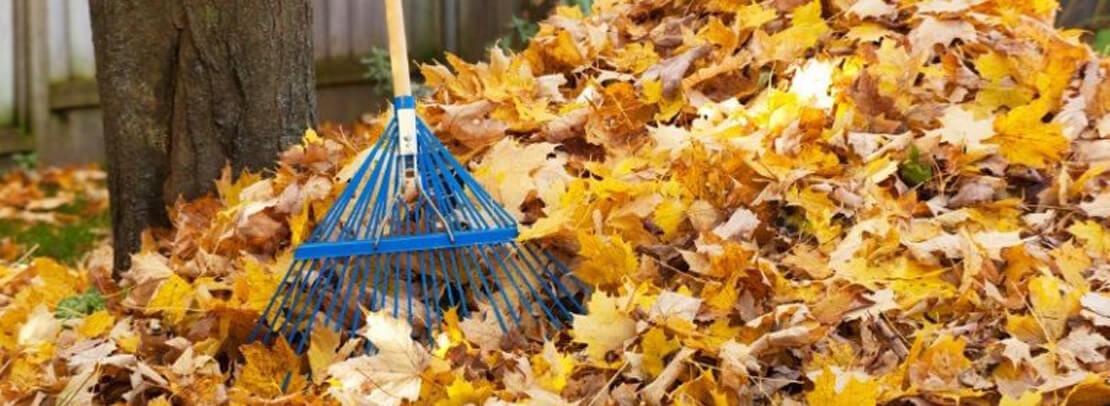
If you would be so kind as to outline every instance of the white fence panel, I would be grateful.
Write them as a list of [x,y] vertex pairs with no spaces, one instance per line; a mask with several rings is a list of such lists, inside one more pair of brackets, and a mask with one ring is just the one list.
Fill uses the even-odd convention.
[[88,0],[67,0],[67,12],[69,36],[69,47],[68,52],[71,77],[81,79],[93,79],[95,74],[95,66],[94,51],[91,32],[91,19]]
[[13,0],[0,0],[0,127],[5,127],[14,124],[16,95],[15,88],[15,42],[14,5]]

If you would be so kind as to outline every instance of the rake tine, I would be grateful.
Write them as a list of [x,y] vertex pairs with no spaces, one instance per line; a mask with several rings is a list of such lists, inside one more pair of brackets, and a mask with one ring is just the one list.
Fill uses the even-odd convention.
[[[557,275],[551,272],[548,266],[535,252],[530,245],[526,243],[522,244],[512,243],[518,250],[526,253],[535,261],[544,274],[544,280],[550,281],[554,288],[546,284],[547,292],[551,297],[557,306],[562,310],[564,318],[570,319],[572,313],[585,313],[578,305],[578,301],[571,301],[575,306],[575,311],[570,311],[564,307],[563,302],[560,298],[565,295],[570,297],[571,293],[563,284],[560,280],[562,275]],[[548,262],[549,264],[562,265],[557,260]],[[532,273],[537,273],[535,267],[532,267]],[[585,290],[580,284],[580,290]],[[573,281],[578,282],[575,277]]]
[[475,274],[475,270],[480,266],[474,256],[469,253],[467,249],[460,249],[456,251],[460,254],[466,254],[466,258],[470,259],[472,264],[479,265],[477,266],[465,267],[469,277],[471,286],[475,286],[475,281],[479,282],[481,287],[481,291],[484,292],[492,309],[502,331],[509,331],[499,310],[493,295],[490,290],[484,278],[480,278]]
[[[309,273],[317,266],[318,260],[313,260],[306,269],[299,273],[294,281],[290,286],[291,291],[287,291],[286,295],[283,297],[282,304],[278,309],[283,309],[277,314],[282,315],[281,325],[274,325],[275,332],[281,331],[285,330],[290,323],[295,309],[298,305],[301,297],[302,290],[302,286]],[[286,302],[292,297],[292,302],[289,307],[286,307]],[[283,333],[287,338],[291,334]]]
[[505,262],[511,262],[511,258],[500,256],[500,245],[495,245],[490,247],[488,255],[492,257],[499,266],[497,267],[491,266],[491,278],[496,281],[500,280],[493,269],[500,268],[501,272],[508,278],[509,283],[517,294],[517,299],[518,303],[521,307],[521,312],[530,317],[535,318],[531,314],[528,304],[524,301],[527,296],[520,289],[520,285],[512,274]]
[[[310,236],[309,241],[317,241],[329,235],[334,229],[336,223],[342,215],[351,196],[358,188],[366,171],[375,161],[374,156],[383,155],[389,150],[386,146],[392,141],[391,137],[386,137],[382,136],[376,141],[371,151],[366,160],[349,182],[348,185],[337,200],[338,205],[335,205],[329,210],[324,219],[314,232]],[[395,128],[395,124],[391,122],[391,127]]]
[[[532,296],[534,303],[540,307],[547,319],[554,323],[557,329],[562,329],[562,323],[551,313],[551,309],[545,304],[543,298],[533,285],[533,281],[528,279],[528,276],[523,273],[518,261],[510,261],[513,269],[525,284],[530,292]],[[522,261],[526,262],[528,258],[518,251],[516,256]],[[531,268],[536,281],[541,280],[535,272],[535,268]],[[500,248],[506,252],[509,252],[509,247],[504,246],[500,246]],[[548,295],[553,298],[555,302],[559,301],[552,295]],[[540,283],[542,287],[546,288],[546,284]],[[510,246],[515,248],[515,244]]]
[[[505,310],[514,322],[517,327],[520,327],[521,323],[519,315],[513,311],[513,305],[506,293],[506,290],[499,280],[495,276],[493,261],[490,261],[484,249],[477,247],[472,247],[472,250],[476,252],[480,255],[491,271],[489,274],[489,278],[492,284],[496,286],[497,290],[500,294],[506,307]],[[495,301],[492,305],[496,306]]]
[[[327,325],[327,319],[333,320],[336,331],[342,331],[341,324],[343,320],[339,318],[341,310],[340,301],[344,302],[341,307],[345,308],[349,302],[350,290],[355,284],[353,279],[357,270],[352,265],[353,261],[353,257],[348,257],[343,263],[343,269],[336,280],[337,282],[334,291],[338,296],[332,298],[331,302],[328,306],[326,311],[325,328]],[[347,287],[348,293],[342,295],[343,287]]]
[[[299,327],[301,323],[305,323],[305,328],[297,344],[296,353],[302,353],[305,349],[305,343],[310,340],[312,330],[316,319],[315,315],[319,313],[324,297],[326,293],[326,289],[322,289],[322,285],[326,284],[327,276],[320,272],[310,287],[310,292],[304,308],[298,315],[298,322],[292,327]],[[307,311],[309,308],[313,308],[311,312]]]
[[[423,300],[426,330],[427,330],[427,337],[431,338],[434,337],[433,326],[437,321],[433,307],[433,305],[430,301],[431,296],[428,290],[428,274],[431,273],[426,271],[424,272],[419,272],[421,277],[421,284],[423,295]],[[419,255],[422,269],[433,269],[429,265],[427,252],[422,252],[414,255]],[[434,274],[431,279],[434,281]]]
[[[582,283],[578,278],[574,276],[572,271],[557,258],[550,253],[545,251],[539,251],[547,259],[547,263],[557,268],[559,272],[556,274],[549,270],[547,265],[543,266],[544,271],[547,276],[547,280],[551,281],[557,288],[558,292],[562,293],[569,297],[573,298],[572,291],[565,286],[562,281],[563,276],[570,275],[569,279],[572,281],[580,292],[588,292],[589,288]],[[528,252],[540,262],[540,255],[536,253],[536,248],[531,244],[526,243],[522,244]],[[575,310],[571,312],[581,314],[587,313],[578,300],[572,300]]]
[[[458,297],[458,301],[460,305],[461,311],[460,317],[466,317],[469,313],[468,301],[462,289],[463,284],[462,273],[459,268],[457,259],[458,257],[456,250],[447,251],[446,257],[450,260],[450,266],[448,269],[454,275],[454,281],[451,286],[450,290],[453,290]],[[444,255],[442,251],[436,251],[442,257]]]
[[[267,320],[275,302],[276,302],[279,295],[286,285],[290,277],[294,272],[299,273],[303,267],[304,261],[295,261],[286,272],[274,293],[271,297],[266,307],[260,315],[259,322],[253,327],[251,332],[248,337],[248,341],[252,342],[257,338],[257,334],[262,330],[263,321],[266,320],[269,325],[266,329],[267,331],[265,341],[269,342],[269,336],[272,331],[273,325],[273,321]],[[295,266],[297,269],[293,270]],[[286,296],[280,295],[284,298]]]

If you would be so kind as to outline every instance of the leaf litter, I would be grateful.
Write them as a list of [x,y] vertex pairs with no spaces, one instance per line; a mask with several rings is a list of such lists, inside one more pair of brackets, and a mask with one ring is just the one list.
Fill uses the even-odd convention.
[[[340,338],[320,332],[305,355],[244,340],[290,262],[292,246],[319,220],[389,116],[369,117],[349,131],[326,125],[283,154],[273,174],[224,174],[216,195],[173,205],[171,230],[149,230],[122,282],[111,281],[106,248],[72,268],[44,258],[3,266],[0,397],[12,402],[207,404],[291,403],[396,404],[798,404],[831,405],[914,404],[1096,405],[1109,397],[1110,259],[1110,177],[1110,67],[1080,40],[1080,32],[1054,29],[1055,0],[770,0],[601,0],[588,16],[571,6],[556,9],[524,50],[510,55],[495,47],[484,62],[470,63],[448,54],[444,64],[421,67],[432,94],[418,106],[430,125],[523,225],[521,239],[536,240],[566,260],[593,291],[580,293],[591,312],[573,317],[569,330],[546,336],[531,325],[504,335],[487,312],[462,320],[451,310],[435,338],[383,313],[367,314],[376,324],[341,346]],[[366,338],[387,351],[365,356],[357,344]],[[94,286],[107,303],[84,304]],[[78,308],[55,317],[60,302]]]

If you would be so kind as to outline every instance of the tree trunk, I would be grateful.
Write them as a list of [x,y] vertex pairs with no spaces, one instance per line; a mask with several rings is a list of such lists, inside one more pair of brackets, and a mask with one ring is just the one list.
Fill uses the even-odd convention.
[[225,165],[230,164],[234,173],[271,167],[282,150],[299,140],[304,128],[315,122],[315,108],[311,2],[307,0],[90,0],[100,99],[102,105],[108,164],[116,271],[128,268],[131,253],[139,248],[142,231],[150,226],[168,226],[166,207],[180,197],[192,199],[210,192]]

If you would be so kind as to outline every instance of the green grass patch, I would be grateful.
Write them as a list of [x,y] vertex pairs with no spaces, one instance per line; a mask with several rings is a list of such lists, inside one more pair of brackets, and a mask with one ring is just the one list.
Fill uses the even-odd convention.
[[81,259],[84,254],[93,248],[97,241],[105,237],[110,227],[110,218],[107,211],[92,214],[84,213],[84,202],[77,202],[59,208],[58,212],[77,216],[77,220],[62,224],[37,223],[32,224],[11,220],[0,220],[0,237],[9,237],[27,249],[37,246],[35,255],[49,257],[62,262],[72,264]]

